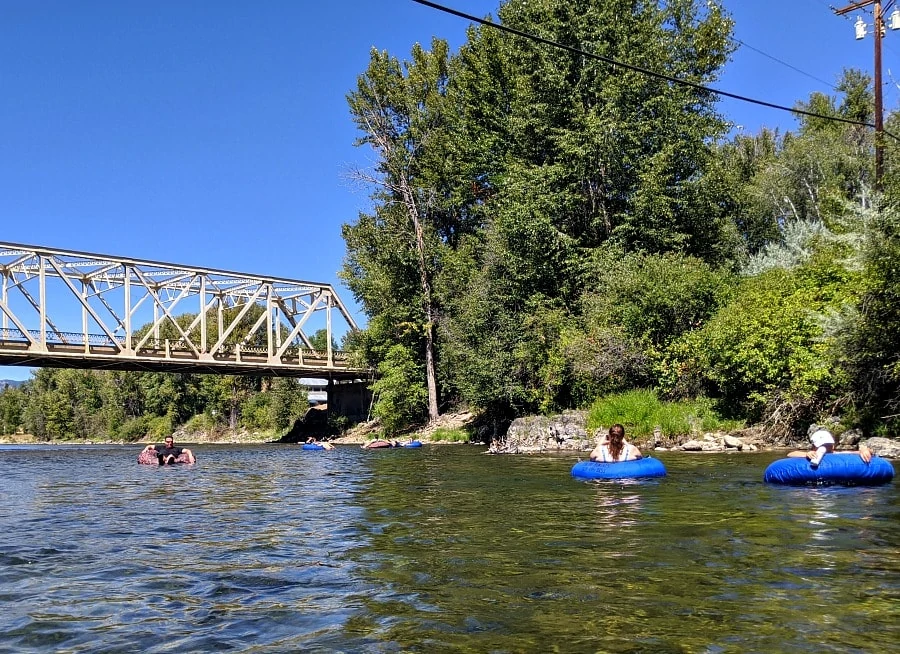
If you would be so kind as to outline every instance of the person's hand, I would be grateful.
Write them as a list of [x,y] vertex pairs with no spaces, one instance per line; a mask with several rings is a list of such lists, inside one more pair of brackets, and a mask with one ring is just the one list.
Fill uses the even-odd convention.
[[859,444],[859,454],[862,459],[865,463],[869,463],[872,457],[872,453],[869,447],[863,444]]

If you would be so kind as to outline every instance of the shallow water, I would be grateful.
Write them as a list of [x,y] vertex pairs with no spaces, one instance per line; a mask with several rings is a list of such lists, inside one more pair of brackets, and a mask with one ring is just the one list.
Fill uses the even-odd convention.
[[574,456],[495,457],[469,446],[367,451],[347,446],[331,452],[302,451],[298,446],[198,446],[198,465],[158,468],[135,464],[140,447],[0,447],[0,652],[295,652],[900,652],[900,503],[897,482],[878,488],[786,488],[762,484],[762,472],[775,454],[695,455],[660,453],[670,475],[660,480],[584,482],[570,478]]

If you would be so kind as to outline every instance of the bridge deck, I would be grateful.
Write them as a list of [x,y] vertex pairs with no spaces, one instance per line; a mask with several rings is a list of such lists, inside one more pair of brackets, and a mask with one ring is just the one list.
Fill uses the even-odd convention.
[[333,365],[329,366],[326,356],[305,352],[301,363],[299,353],[285,355],[280,363],[272,364],[267,354],[250,351],[199,358],[189,351],[170,348],[145,349],[137,356],[121,355],[117,347],[102,345],[85,345],[73,343],[48,343],[46,353],[30,351],[28,341],[0,339],[0,365],[108,370],[136,370],[150,372],[191,373],[284,377],[312,377],[336,380],[347,380],[365,378],[370,374],[368,370],[350,367],[342,353],[333,352]]

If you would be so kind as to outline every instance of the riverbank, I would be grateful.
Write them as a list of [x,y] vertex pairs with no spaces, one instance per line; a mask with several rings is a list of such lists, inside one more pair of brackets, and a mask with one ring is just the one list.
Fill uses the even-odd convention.
[[[173,435],[177,445],[215,444],[263,444],[279,441],[279,434],[273,432],[241,430],[237,431],[225,430],[210,432],[187,432],[183,430],[176,430]],[[0,444],[11,445],[45,444],[50,445],[143,445],[162,442],[163,438],[147,438],[134,441],[126,441],[107,439],[100,437],[85,439],[54,439],[48,440],[38,439],[29,434],[0,435]]]

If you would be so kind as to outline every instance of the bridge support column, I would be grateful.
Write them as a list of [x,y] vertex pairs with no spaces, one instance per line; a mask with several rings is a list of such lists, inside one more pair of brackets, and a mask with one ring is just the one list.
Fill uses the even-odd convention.
[[372,392],[368,389],[369,381],[358,381],[342,383],[335,383],[330,380],[327,389],[327,404],[329,417],[344,416],[355,422],[361,422],[368,419],[372,398]]

